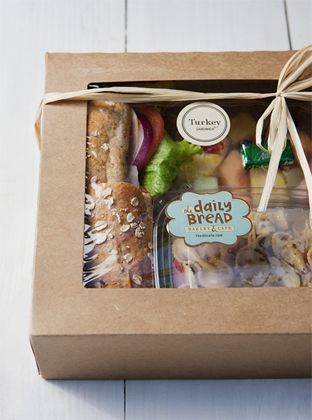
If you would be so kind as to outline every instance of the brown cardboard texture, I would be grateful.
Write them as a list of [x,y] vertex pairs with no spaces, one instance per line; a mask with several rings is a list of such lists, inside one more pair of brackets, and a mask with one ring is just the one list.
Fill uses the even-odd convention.
[[[45,378],[239,378],[307,377],[311,375],[311,288],[225,289],[85,289],[82,284],[85,169],[86,102],[68,102],[46,106],[44,112],[37,236],[33,292],[31,342],[40,373]],[[47,54],[46,92],[85,89],[88,83],[98,81],[109,82],[155,80],[194,80],[198,79],[225,80],[276,80],[286,60],[291,56],[291,52],[253,52],[239,53],[63,54]]]

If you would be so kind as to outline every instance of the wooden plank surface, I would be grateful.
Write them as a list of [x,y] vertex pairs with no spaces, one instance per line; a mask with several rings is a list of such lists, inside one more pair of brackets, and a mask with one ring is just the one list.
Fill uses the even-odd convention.
[[198,51],[240,50],[284,50],[289,48],[283,0],[170,0],[128,0],[127,51],[185,51],[189,50]]
[[[289,30],[292,47],[294,49],[302,48],[307,45],[312,43],[312,0],[286,0],[287,10],[289,25],[290,30]],[[311,22],[308,25],[307,22]]]
[[126,420],[236,420],[311,420],[311,382],[307,380],[213,380],[201,381],[127,381],[126,406]]
[[39,152],[34,138],[33,125],[36,109],[43,92],[45,51],[94,51],[99,50],[124,51],[124,0],[0,0],[0,81],[1,85],[0,106],[1,147],[0,160],[0,230],[2,239],[0,243],[0,306],[1,310],[0,373],[0,420],[111,419],[123,419],[123,381],[79,382],[46,382],[38,376],[28,341],[32,269],[34,242]]

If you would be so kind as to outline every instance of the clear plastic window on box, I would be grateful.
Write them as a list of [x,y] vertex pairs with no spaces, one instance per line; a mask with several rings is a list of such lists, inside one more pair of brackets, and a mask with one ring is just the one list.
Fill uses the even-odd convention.
[[[98,101],[89,102],[86,145],[86,188],[83,285],[89,288],[144,288],[148,287],[167,288],[274,287],[306,287],[312,285],[312,233],[307,221],[309,213],[306,187],[303,174],[290,141],[288,141],[281,158],[272,194],[266,211],[258,213],[257,209],[266,178],[270,155],[256,146],[255,139],[256,123],[268,105],[268,100],[221,100],[211,102],[225,110],[230,122],[229,130],[225,138],[213,144],[201,145],[193,144],[183,137],[177,127],[178,114],[192,101],[130,104]],[[186,193],[196,194],[204,200],[220,192],[230,192],[233,198],[245,202],[249,210],[246,216],[250,222],[250,229],[230,244],[208,239],[197,245],[189,245],[187,237],[173,235],[169,228],[168,206]],[[311,104],[292,101],[290,107],[308,161],[311,165],[312,155]],[[203,81],[151,83],[153,87],[220,91],[220,83]],[[223,90],[238,91],[237,83],[221,82]],[[260,87],[246,81],[239,87],[259,91]],[[214,216],[207,214],[208,227]],[[263,92],[269,88],[264,84]]]

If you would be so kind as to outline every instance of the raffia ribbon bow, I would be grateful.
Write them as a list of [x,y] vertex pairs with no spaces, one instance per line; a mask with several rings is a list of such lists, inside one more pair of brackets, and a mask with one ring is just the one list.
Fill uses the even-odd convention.
[[49,93],[45,95],[39,107],[35,126],[39,147],[41,143],[41,121],[44,105],[57,102],[68,101],[108,100],[120,102],[135,103],[167,101],[188,101],[228,99],[260,99],[274,97],[272,101],[258,121],[256,128],[256,145],[266,151],[263,145],[263,131],[264,121],[270,117],[269,134],[267,141],[267,150],[271,156],[265,183],[257,211],[265,211],[267,207],[274,185],[282,153],[286,146],[287,140],[289,138],[296,153],[306,181],[310,211],[309,218],[311,229],[312,227],[312,180],[311,169],[304,152],[298,132],[288,107],[286,99],[291,99],[303,101],[312,101],[312,92],[306,91],[312,87],[312,76],[304,77],[304,72],[312,66],[312,44],[294,53],[294,54],[287,62],[281,72],[278,82],[277,91],[273,93],[254,93],[250,92],[232,93],[205,93],[179,90],[130,87],[121,87],[101,88],[62,93]]
[[258,211],[264,211],[267,207],[277,174],[278,168],[282,153],[286,146],[287,139],[289,138],[295,150],[304,175],[308,191],[309,204],[310,208],[310,225],[312,228],[312,182],[311,169],[306,158],[299,135],[286,102],[286,98],[307,101],[312,101],[312,92],[302,92],[312,87],[312,76],[302,80],[298,80],[302,75],[312,64],[312,45],[309,46],[296,52],[285,65],[279,77],[276,96],[260,118],[257,123],[256,132],[256,143],[261,149],[265,150],[262,144],[262,135],[264,120],[270,116],[270,120],[269,135],[267,140],[268,146],[268,151],[271,155],[267,176],[258,208]]

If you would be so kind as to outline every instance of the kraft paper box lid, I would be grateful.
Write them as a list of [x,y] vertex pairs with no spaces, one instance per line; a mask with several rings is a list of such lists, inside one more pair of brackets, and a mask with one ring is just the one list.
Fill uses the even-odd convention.
[[[196,337],[207,335],[242,335],[298,335],[306,338],[301,348],[307,362],[311,328],[311,288],[287,289],[148,289],[85,289],[82,283],[85,170],[86,102],[68,102],[60,104],[47,105],[44,110],[43,131],[43,143],[41,155],[40,185],[34,279],[31,339],[39,366],[44,360],[52,373],[56,363],[42,357],[39,337],[110,337],[151,336],[155,337],[176,336],[191,336],[196,344]],[[47,58],[46,92],[57,92],[85,89],[90,82],[106,82],[164,80],[276,80],[283,66],[293,52],[258,52],[242,53],[229,52],[225,53],[178,53],[80,54],[48,53]],[[75,348],[72,342],[68,347]]]
[[276,52],[260,52],[220,52],[202,53],[198,52],[190,53],[85,53],[78,54],[70,53],[47,53],[46,58],[46,92],[76,90],[85,88],[88,83],[98,81],[112,82],[125,81],[182,80],[277,80],[284,64],[292,55],[292,51]]

